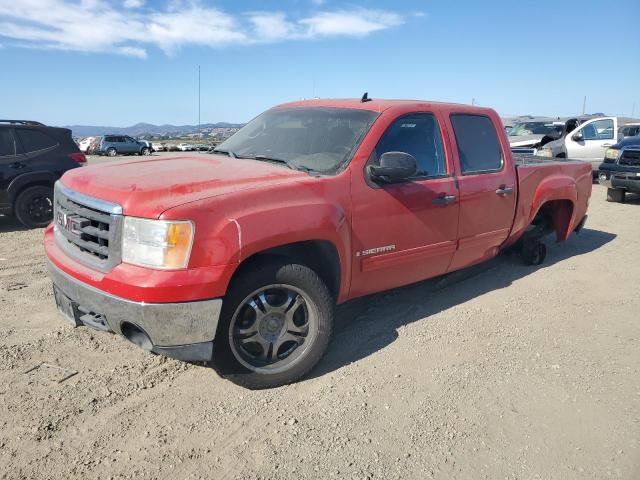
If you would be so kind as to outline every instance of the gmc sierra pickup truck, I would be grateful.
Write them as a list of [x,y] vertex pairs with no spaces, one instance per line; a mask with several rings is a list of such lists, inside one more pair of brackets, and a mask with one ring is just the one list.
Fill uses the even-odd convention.
[[320,360],[331,338],[334,306],[353,298],[442,275],[489,259],[508,247],[520,248],[526,264],[540,264],[546,251],[540,238],[551,232],[562,242],[584,225],[592,185],[590,163],[529,157],[514,160],[499,117],[493,109],[421,101],[369,100],[366,96],[361,100],[312,100],[279,105],[258,116],[209,155],[187,155],[91,166],[67,172],[55,186],[55,221],[46,229],[44,243],[58,309],[71,323],[117,333],[146,350],[183,360],[212,362],[226,378],[250,388],[267,388],[299,380]]

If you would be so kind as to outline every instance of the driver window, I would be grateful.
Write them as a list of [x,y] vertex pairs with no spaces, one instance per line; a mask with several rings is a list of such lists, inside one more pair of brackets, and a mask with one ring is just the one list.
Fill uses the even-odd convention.
[[427,113],[415,113],[396,119],[387,129],[374,149],[375,163],[385,152],[401,152],[408,153],[415,157],[417,165],[416,177],[434,177],[446,175],[446,168],[440,130],[433,114]]
[[609,119],[604,119],[593,122],[585,126],[582,130],[584,140],[609,140],[613,139],[613,129],[614,127],[613,120]]
[[599,137],[597,137],[597,133],[594,127],[594,123],[586,125],[582,128],[582,133],[584,141],[585,140],[595,140]]

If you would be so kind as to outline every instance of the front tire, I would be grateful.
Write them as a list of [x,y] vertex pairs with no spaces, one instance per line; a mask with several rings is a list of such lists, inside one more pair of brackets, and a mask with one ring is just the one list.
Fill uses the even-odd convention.
[[310,371],[322,357],[330,341],[333,324],[333,300],[324,282],[314,271],[304,265],[288,263],[283,259],[271,259],[253,265],[253,269],[243,272],[231,286],[224,302],[215,342],[214,361],[222,375],[236,384],[252,389],[272,388],[297,381]]
[[107,149],[106,154],[107,152],[107,156],[112,157],[116,156],[117,152],[115,148],[111,147],[112,148]]
[[143,156],[147,156],[151,154],[151,150],[148,148],[146,147],[141,150],[141,155]]
[[35,186],[26,188],[17,197],[14,204],[14,209],[15,215],[20,222],[28,228],[40,228],[45,227],[53,220],[53,188],[45,186]]
[[607,189],[607,193],[606,200],[609,202],[613,202],[620,203],[624,202],[625,198],[625,190],[614,188],[609,188]]

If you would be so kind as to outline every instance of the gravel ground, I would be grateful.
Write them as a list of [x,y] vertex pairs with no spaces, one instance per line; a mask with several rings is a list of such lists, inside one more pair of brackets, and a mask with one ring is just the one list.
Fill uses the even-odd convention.
[[71,329],[56,313],[41,246],[42,230],[24,231],[10,218],[0,217],[0,479],[128,478],[169,479],[213,478],[250,479],[346,478],[353,479],[437,478],[442,479],[640,479],[640,339],[637,253],[640,245],[640,197],[633,197],[625,204],[606,204],[604,189],[595,185],[587,228],[563,245],[549,244],[548,260],[540,268],[524,267],[517,256],[506,254],[476,269],[354,301],[339,308],[335,336],[326,357],[306,381],[268,391],[247,391],[220,378],[212,369],[150,355],[117,337],[83,328]]

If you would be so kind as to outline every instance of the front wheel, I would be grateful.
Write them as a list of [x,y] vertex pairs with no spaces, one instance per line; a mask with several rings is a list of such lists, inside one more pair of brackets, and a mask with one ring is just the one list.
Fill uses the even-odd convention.
[[151,150],[149,148],[145,147],[141,149],[141,155],[146,156],[151,154]]
[[106,151],[107,155],[107,156],[111,157],[116,156],[117,152],[115,148],[111,147]]
[[325,284],[314,271],[303,265],[289,263],[285,261],[272,260],[254,266],[252,270],[246,272],[232,285],[224,302],[220,323],[216,337],[215,361],[222,375],[237,384],[251,389],[272,388],[296,381],[309,372],[322,357],[330,340],[333,322],[333,301]]

